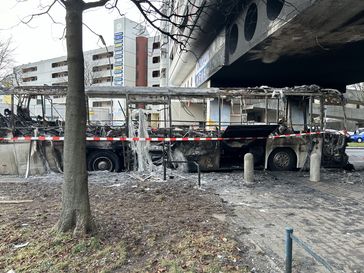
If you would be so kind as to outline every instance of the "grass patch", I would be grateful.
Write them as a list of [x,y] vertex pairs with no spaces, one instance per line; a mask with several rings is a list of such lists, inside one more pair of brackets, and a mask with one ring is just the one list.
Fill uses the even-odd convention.
[[[50,230],[42,232],[37,231],[24,233],[17,229],[12,230],[1,228],[0,231],[4,236],[1,244],[0,253],[0,271],[5,272],[13,268],[16,272],[80,272],[111,272],[117,268],[121,267],[126,261],[126,250],[123,242],[114,242],[110,243],[102,241],[100,238],[96,237],[73,238],[71,234],[56,234]],[[21,242],[30,242],[26,247],[16,249],[14,246]]]
[[360,147],[364,148],[364,143],[350,142],[348,143],[348,147]]
[[148,272],[186,273],[208,272],[211,273],[227,272],[234,273],[246,273],[251,272],[248,267],[242,264],[239,255],[240,255],[235,241],[209,232],[184,232],[184,234],[179,234],[179,240],[173,242],[173,248],[167,248],[166,251],[157,262],[154,259],[154,264],[147,268]]
[[[29,272],[36,273],[47,272],[51,273],[62,272],[98,272],[102,273],[117,272],[123,272],[127,263],[127,252],[125,242],[107,242],[98,237],[87,237],[75,238],[69,233],[59,234],[52,231],[28,230],[24,232],[22,227],[13,229],[2,226],[0,232],[5,236],[0,245],[0,272],[6,272],[12,269],[18,272]],[[166,238],[160,241],[153,238],[152,248],[156,251],[145,264],[138,264],[124,272],[155,272],[178,273],[193,273],[202,272],[217,273],[221,272],[238,273],[247,273],[251,271],[243,264],[235,241],[210,231],[201,232],[179,231],[172,236],[172,243]],[[27,246],[17,249],[13,246],[25,242],[30,242]],[[148,247],[149,240],[145,239],[144,247]]]

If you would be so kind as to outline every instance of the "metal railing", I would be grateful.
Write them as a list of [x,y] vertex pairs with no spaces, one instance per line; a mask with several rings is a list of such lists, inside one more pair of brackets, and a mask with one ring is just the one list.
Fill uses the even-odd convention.
[[319,263],[323,266],[330,272],[334,272],[333,268],[332,267],[327,261],[312,250],[310,246],[294,235],[293,234],[293,228],[287,227],[286,230],[286,235],[285,256],[285,273],[292,273],[292,263],[293,257],[292,253],[293,245],[293,241],[294,241],[300,246],[309,254]]

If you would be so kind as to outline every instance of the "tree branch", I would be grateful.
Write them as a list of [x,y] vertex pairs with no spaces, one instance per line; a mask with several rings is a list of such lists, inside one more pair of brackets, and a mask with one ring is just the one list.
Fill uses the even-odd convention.
[[111,0],[98,0],[100,1],[92,2],[85,2],[84,5],[84,10],[86,10],[92,8],[98,7],[106,5],[106,3],[110,1]]
[[[45,11],[33,14],[22,19],[21,21],[23,24],[27,24],[33,20],[35,16],[36,17],[41,16],[47,14],[53,19],[49,14],[50,11],[54,5],[58,2],[57,0],[53,0],[53,2],[48,6],[47,6]],[[53,21],[54,23],[54,20]]]

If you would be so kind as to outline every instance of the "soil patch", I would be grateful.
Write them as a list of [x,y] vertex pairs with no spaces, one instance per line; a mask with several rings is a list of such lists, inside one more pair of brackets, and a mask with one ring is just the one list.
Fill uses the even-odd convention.
[[211,192],[197,189],[194,184],[186,182],[142,182],[131,179],[115,179],[119,183],[113,185],[108,178],[101,175],[98,179],[95,175],[91,180],[99,182],[90,184],[90,195],[93,214],[98,226],[97,234],[82,238],[75,238],[70,234],[58,234],[51,230],[59,216],[61,200],[61,184],[58,176],[56,182],[47,178],[34,178],[25,182],[0,182],[0,200],[8,201],[15,200],[27,200],[27,202],[1,204],[0,219],[0,232],[1,236],[0,249],[0,272],[6,272],[11,269],[17,272],[250,272],[244,248],[234,240],[234,236],[229,231],[225,218],[230,212],[224,205],[219,197]]

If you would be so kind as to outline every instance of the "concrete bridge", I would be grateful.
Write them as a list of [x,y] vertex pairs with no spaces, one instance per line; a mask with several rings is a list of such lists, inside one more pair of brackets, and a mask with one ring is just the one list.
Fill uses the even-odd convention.
[[210,0],[211,7],[199,17],[197,24],[201,27],[202,31],[194,30],[190,44],[190,52],[176,53],[170,68],[170,85],[193,85],[200,86],[209,81],[209,86],[256,86],[267,85],[275,87],[290,86],[308,84],[315,84],[325,87],[336,88],[344,91],[346,85],[364,81],[364,0],[258,0],[224,1]]

